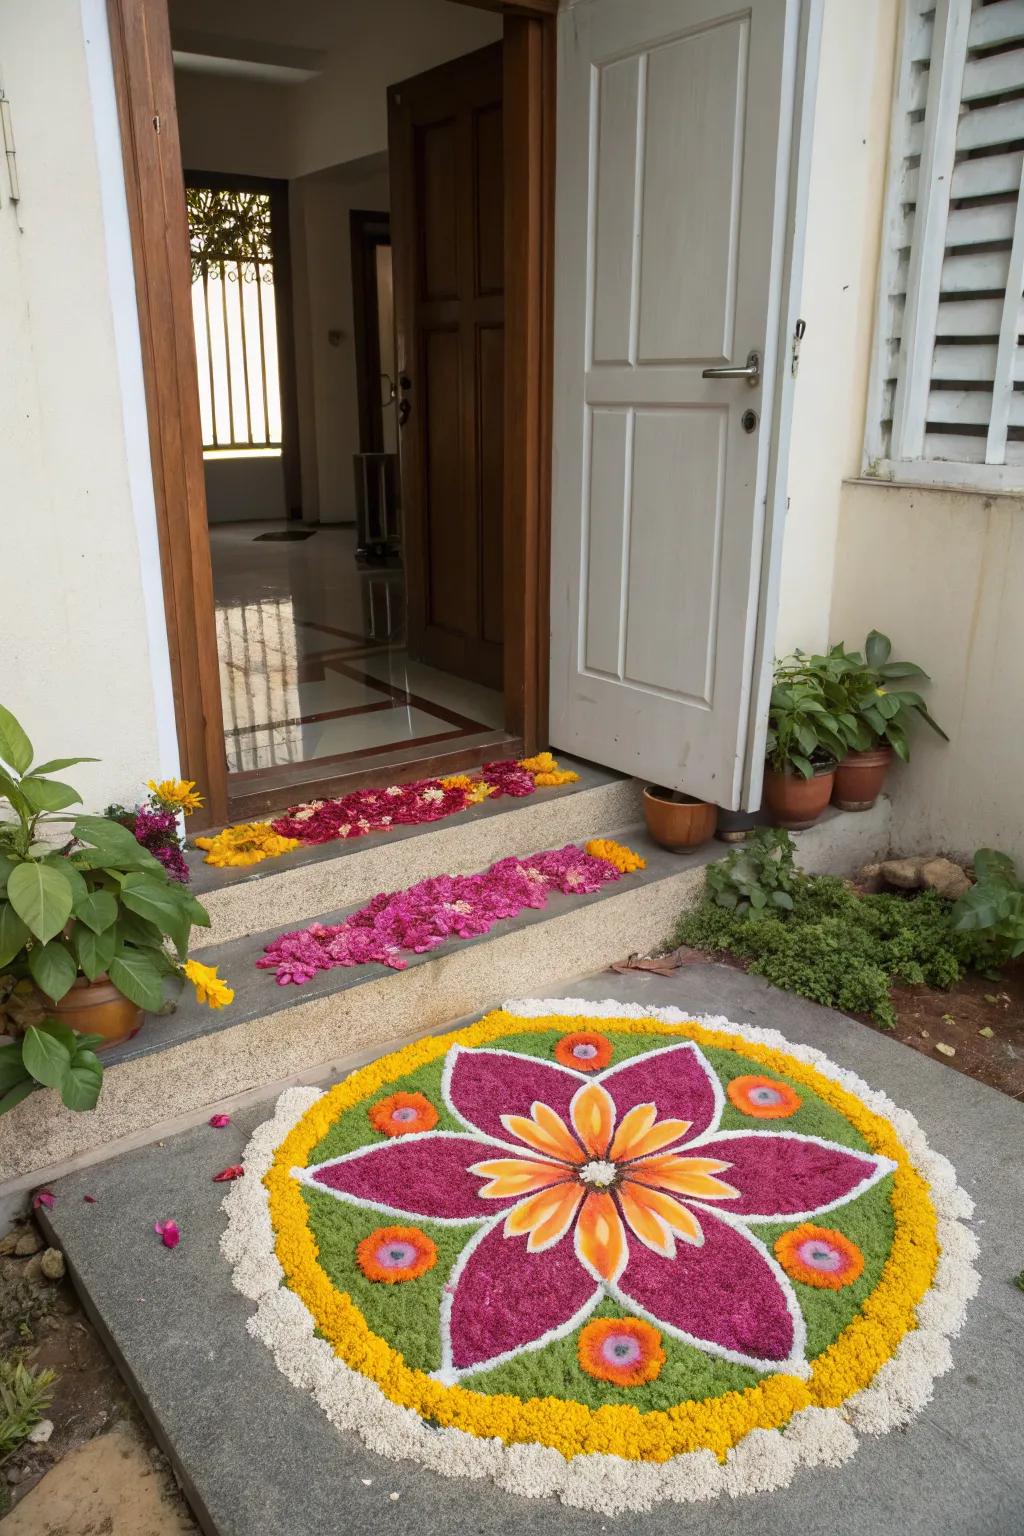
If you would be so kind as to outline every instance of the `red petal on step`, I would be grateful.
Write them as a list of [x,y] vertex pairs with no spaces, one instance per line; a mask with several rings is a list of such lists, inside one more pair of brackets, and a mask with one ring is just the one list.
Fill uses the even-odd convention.
[[223,1169],[219,1172],[213,1175],[213,1182],[230,1182],[243,1176],[245,1171],[243,1165],[232,1165]]
[[45,1189],[37,1192],[32,1199],[32,1208],[37,1209],[42,1206],[48,1208],[52,1208],[55,1203],[55,1195],[50,1191]]
[[208,1123],[210,1127],[218,1129],[228,1126],[231,1122],[231,1116],[225,1113],[218,1113],[211,1116]]
[[175,1248],[180,1241],[181,1236],[179,1227],[174,1220],[165,1220],[154,1224],[154,1230],[161,1238],[164,1245],[169,1248]]
[[94,1195],[88,1194],[83,1195],[83,1201],[86,1203],[97,1203],[97,1199]]

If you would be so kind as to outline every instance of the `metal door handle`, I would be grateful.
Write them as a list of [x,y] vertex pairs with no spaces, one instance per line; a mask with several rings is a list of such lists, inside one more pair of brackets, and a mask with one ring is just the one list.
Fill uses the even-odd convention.
[[745,366],[732,365],[708,367],[702,370],[702,377],[708,379],[745,379],[750,387],[757,387],[761,377],[761,358],[759,352],[752,350],[748,355]]

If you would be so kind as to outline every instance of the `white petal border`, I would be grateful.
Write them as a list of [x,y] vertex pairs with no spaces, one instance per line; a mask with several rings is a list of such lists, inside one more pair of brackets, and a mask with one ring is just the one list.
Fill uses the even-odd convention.
[[916,1118],[816,1048],[791,1042],[777,1030],[736,1024],[722,1016],[688,1014],[674,1008],[572,998],[512,1000],[503,1006],[511,1015],[649,1018],[671,1025],[693,1022],[787,1053],[823,1072],[892,1124],[917,1171],[928,1181],[937,1216],[940,1253],[932,1286],[917,1307],[918,1328],[906,1336],[869,1385],[837,1409],[805,1408],[781,1431],[751,1430],[720,1464],[711,1451],[689,1452],[659,1465],[596,1453],[565,1459],[558,1451],[539,1445],[509,1445],[452,1428],[429,1428],[414,1411],[391,1402],[374,1382],[347,1367],[315,1332],[314,1320],[296,1294],[283,1285],[263,1179],[282,1140],[322,1095],[316,1088],[291,1088],[279,1097],[273,1117],[256,1129],[244,1154],[246,1177],[232,1184],[222,1205],[229,1221],[220,1241],[223,1255],[232,1266],[234,1287],[258,1306],[246,1324],[249,1333],[269,1348],[279,1369],[296,1386],[310,1393],[337,1428],[356,1433],[369,1450],[386,1458],[413,1460],[444,1477],[488,1478],[505,1491],[529,1498],[555,1497],[570,1506],[611,1514],[647,1511],[659,1502],[697,1502],[784,1487],[801,1467],[841,1465],[855,1453],[859,1434],[882,1434],[909,1423],[932,1398],[934,1380],[953,1367],[949,1339],[961,1331],[968,1302],[978,1293],[977,1240],[966,1223],[974,1208],[948,1160],[930,1148]]

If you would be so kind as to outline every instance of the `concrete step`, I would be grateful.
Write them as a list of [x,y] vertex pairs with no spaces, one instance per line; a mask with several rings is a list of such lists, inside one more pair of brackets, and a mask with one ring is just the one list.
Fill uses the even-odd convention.
[[[636,952],[649,953],[668,940],[680,912],[700,898],[704,866],[730,852],[717,840],[682,856],[654,846],[641,826],[605,824],[588,830],[626,843],[647,858],[647,868],[587,896],[551,895],[547,907],[501,922],[479,939],[453,939],[427,954],[408,956],[408,968],[398,972],[376,964],[320,973],[307,985],[279,987],[272,974],[254,966],[268,942],[280,933],[314,920],[336,924],[364,903],[365,897],[257,930],[254,920],[241,935],[211,945],[202,954],[237,991],[232,1007],[214,1012],[198,1006],[188,992],[171,1016],[149,1017],[136,1038],[104,1052],[105,1082],[97,1108],[89,1114],[70,1114],[52,1092],[34,1094],[0,1119],[0,1192],[6,1196],[198,1122],[215,1110],[250,1102],[294,1082],[323,1078],[443,1026],[448,1021],[496,1006],[505,996],[541,994],[556,981],[593,972]],[[797,835],[799,862],[810,871],[847,870],[885,850],[888,843],[888,802],[863,815],[828,814],[817,826]],[[581,839],[562,836],[516,850],[523,854]],[[375,880],[372,891],[410,883],[402,882]],[[511,831],[521,812],[500,818]],[[426,870],[429,875],[452,869],[443,863]],[[494,851],[494,858],[510,852],[507,843]]]
[[193,929],[192,951],[206,949],[272,926],[285,928],[303,925],[325,910],[357,905],[381,891],[397,890],[438,873],[468,873],[485,868],[499,858],[603,835],[607,827],[631,825],[642,818],[642,786],[638,781],[559,755],[559,764],[580,774],[577,784],[537,790],[531,797],[492,799],[438,823],[394,828],[390,833],[300,849],[276,859],[243,869],[215,869],[205,864],[199,851],[189,854],[193,890],[211,915],[211,927]]

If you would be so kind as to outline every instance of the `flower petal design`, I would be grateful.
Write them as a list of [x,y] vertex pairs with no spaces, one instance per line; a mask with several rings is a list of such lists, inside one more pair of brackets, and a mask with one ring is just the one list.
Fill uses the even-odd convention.
[[510,1136],[522,1141],[542,1155],[573,1164],[583,1163],[585,1155],[579,1143],[563,1121],[549,1106],[538,1101],[532,1104],[530,1119],[517,1115],[502,1115],[501,1119],[505,1130]]
[[568,1124],[571,1099],[585,1079],[584,1075],[539,1058],[483,1048],[470,1050],[456,1045],[448,1053],[443,1077],[443,1094],[448,1108],[471,1129],[507,1144],[509,1136],[502,1120],[509,1115],[530,1116],[533,1104],[539,1100]]
[[724,1094],[718,1079],[711,1071],[699,1047],[692,1042],[682,1042],[626,1061],[605,1070],[597,1079],[612,1096],[620,1121],[637,1103],[656,1103],[659,1119],[687,1120],[686,1140],[691,1140],[718,1126],[724,1102]]
[[628,1256],[626,1231],[614,1199],[611,1195],[602,1192],[588,1194],[584,1202],[576,1226],[575,1247],[579,1262],[599,1281],[610,1283],[616,1280],[625,1266]]
[[698,1247],[703,1243],[702,1229],[695,1215],[672,1196],[657,1190],[626,1182],[618,1190],[622,1214],[635,1235],[649,1247],[669,1258],[674,1255],[674,1236],[678,1236]]
[[620,1162],[654,1153],[680,1139],[689,1127],[689,1121],[672,1119],[657,1121],[657,1106],[653,1103],[636,1105],[618,1123],[608,1155],[611,1161]]
[[506,1218],[503,1231],[506,1237],[528,1234],[528,1246],[531,1252],[538,1252],[553,1245],[566,1235],[584,1195],[584,1190],[578,1182],[572,1181],[541,1190],[513,1207]]
[[[422,1216],[447,1223],[486,1219],[495,1213],[494,1199],[481,1200],[480,1179],[469,1170],[482,1151],[479,1139],[458,1133],[428,1132],[394,1138],[306,1169],[294,1169],[295,1177],[304,1183],[360,1205],[367,1205],[396,1214]],[[522,1195],[522,1190],[506,1199],[510,1201]]]
[[896,1167],[889,1159],[856,1151],[814,1136],[767,1131],[722,1131],[700,1143],[700,1153],[727,1161],[729,1181],[740,1194],[729,1206],[730,1214],[757,1221],[801,1219],[834,1207],[865,1191]]
[[608,1093],[599,1082],[586,1083],[574,1096],[570,1108],[572,1124],[586,1152],[591,1158],[602,1159],[606,1156],[611,1140],[616,1117],[616,1106]]
[[690,1343],[760,1370],[786,1368],[805,1376],[805,1324],[790,1282],[762,1244],[738,1224],[728,1223],[710,1210],[702,1214],[703,1245],[699,1248],[684,1244],[677,1246],[673,1259],[665,1258],[634,1238],[629,1241],[629,1262],[615,1289],[618,1298],[659,1327]]
[[635,1184],[668,1191],[692,1199],[738,1199],[740,1193],[732,1185],[715,1176],[731,1167],[727,1161],[667,1152],[630,1165],[627,1171],[627,1180]]
[[498,1363],[523,1349],[539,1347],[574,1330],[601,1297],[601,1290],[578,1262],[571,1243],[561,1243],[534,1253],[522,1237],[505,1237],[501,1220],[484,1228],[463,1251],[452,1272],[441,1308],[442,1379]]
[[482,1199],[511,1198],[517,1199],[568,1181],[571,1173],[565,1166],[547,1161],[533,1161],[522,1157],[481,1161],[470,1166],[469,1173],[491,1180],[478,1191]]

